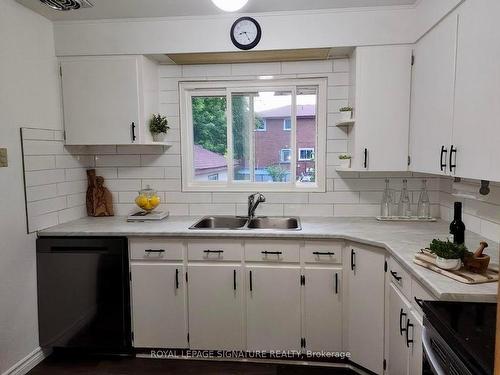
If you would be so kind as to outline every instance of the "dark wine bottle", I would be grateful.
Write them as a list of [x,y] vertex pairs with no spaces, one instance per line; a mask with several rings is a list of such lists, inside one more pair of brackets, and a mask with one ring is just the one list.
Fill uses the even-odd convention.
[[456,244],[464,244],[465,240],[465,225],[462,220],[462,202],[454,202],[454,220],[450,224],[450,232],[453,236],[453,242]]

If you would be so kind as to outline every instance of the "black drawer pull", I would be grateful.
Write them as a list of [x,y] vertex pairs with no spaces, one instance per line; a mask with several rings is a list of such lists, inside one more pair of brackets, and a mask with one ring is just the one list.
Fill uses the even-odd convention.
[[312,255],[319,255],[317,256],[324,255],[332,256],[336,254],[333,252],[320,252],[316,251],[312,253],[314,254]]
[[233,290],[236,291],[236,270],[233,270]]
[[179,289],[179,271],[180,270],[176,269],[175,276],[175,288],[178,289]]
[[402,335],[407,329],[408,328],[403,328],[403,317],[406,317],[407,315],[407,314],[403,312],[403,308],[401,308],[400,313],[400,323],[399,321],[400,329],[400,335]]
[[252,271],[249,271],[249,285],[250,291],[253,291],[253,282]]
[[136,126],[134,122],[132,122],[131,125],[131,134],[132,142],[134,142],[136,140],[135,129]]
[[220,254],[224,252],[223,250],[204,250],[203,252],[207,254],[214,253]]
[[402,280],[402,277],[398,276],[397,272],[393,271],[390,271],[391,274],[395,280],[399,282],[400,281]]
[[367,168],[368,164],[368,151],[366,147],[364,150],[364,164],[363,162],[364,168]]
[[422,308],[423,308],[423,300],[416,297],[414,297],[415,302]]
[[446,162],[446,158],[444,159],[445,161],[443,164],[443,156],[445,153],[446,155],[448,151],[449,150],[445,149],[444,144],[441,148],[440,161],[440,170],[443,172],[447,165]]
[[335,273],[335,294],[338,294],[338,273]]
[[352,248],[351,253],[351,270],[353,270],[354,271],[356,266],[355,263],[355,254],[356,254],[354,250]]
[[261,253],[265,255],[280,255],[283,253],[280,251],[262,251]]
[[[457,148],[454,147],[454,145],[451,145],[449,159],[449,170],[450,172],[454,172],[454,168],[456,171],[456,156]],[[453,163],[453,156],[455,153],[455,163]]]
[[412,324],[411,324],[409,319],[407,319],[406,337],[406,344],[409,349],[410,345],[409,344],[414,342],[413,337],[410,341],[409,336],[409,328],[412,327],[412,336],[413,334],[413,329],[414,325]]
[[149,254],[150,253],[163,253],[167,250],[163,249],[146,249],[145,252]]

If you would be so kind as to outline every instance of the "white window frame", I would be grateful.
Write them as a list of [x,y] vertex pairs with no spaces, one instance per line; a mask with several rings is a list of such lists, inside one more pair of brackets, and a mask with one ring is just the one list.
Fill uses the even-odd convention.
[[[326,192],[326,142],[327,120],[327,77],[307,78],[240,81],[211,81],[179,82],[180,104],[180,120],[182,152],[182,191],[231,191],[294,192]],[[290,91],[292,95],[292,112],[290,117],[292,121],[291,138],[291,177],[289,182],[261,182],[233,181],[234,167],[232,158],[228,158],[228,174],[227,181],[195,181],[193,163],[194,157],[193,152],[193,129],[191,105],[192,97],[201,96],[225,96],[227,100],[226,116],[227,120],[227,154],[232,155],[233,148],[231,98],[234,93],[243,93],[258,89],[273,91]],[[296,132],[297,126],[296,107],[296,87],[317,87],[317,102],[315,159],[316,179],[315,183],[304,183],[296,180],[297,151]]]
[[267,131],[267,119],[263,119],[263,128],[255,128],[255,131],[259,132],[263,132]]
[[[292,151],[292,149],[288,148],[284,148],[280,150],[280,163],[287,163],[287,164],[291,163]],[[288,151],[290,154],[290,160],[285,160],[283,157],[283,153],[284,151]]]
[[298,151],[298,160],[301,161],[310,161],[315,159],[313,158],[301,158],[301,151],[312,151],[313,155],[315,153],[315,149],[310,147],[306,147],[308,148],[299,148]]
[[[290,118],[287,118],[283,119],[283,130],[286,131],[291,131],[292,129],[292,123],[291,118],[289,119]],[[290,128],[287,128],[286,125],[286,121],[289,120],[290,120]]]

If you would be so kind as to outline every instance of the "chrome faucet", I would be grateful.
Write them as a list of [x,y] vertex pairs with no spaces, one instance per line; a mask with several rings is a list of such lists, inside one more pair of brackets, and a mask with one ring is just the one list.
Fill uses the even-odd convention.
[[265,196],[261,193],[257,193],[250,195],[248,198],[248,219],[250,220],[254,218],[256,209],[261,202],[265,202],[266,200]]

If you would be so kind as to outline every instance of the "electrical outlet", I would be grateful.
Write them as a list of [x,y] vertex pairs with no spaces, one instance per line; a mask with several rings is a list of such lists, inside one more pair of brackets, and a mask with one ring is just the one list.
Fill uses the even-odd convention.
[[6,167],[8,166],[7,149],[8,148],[0,148],[0,168],[2,167]]

